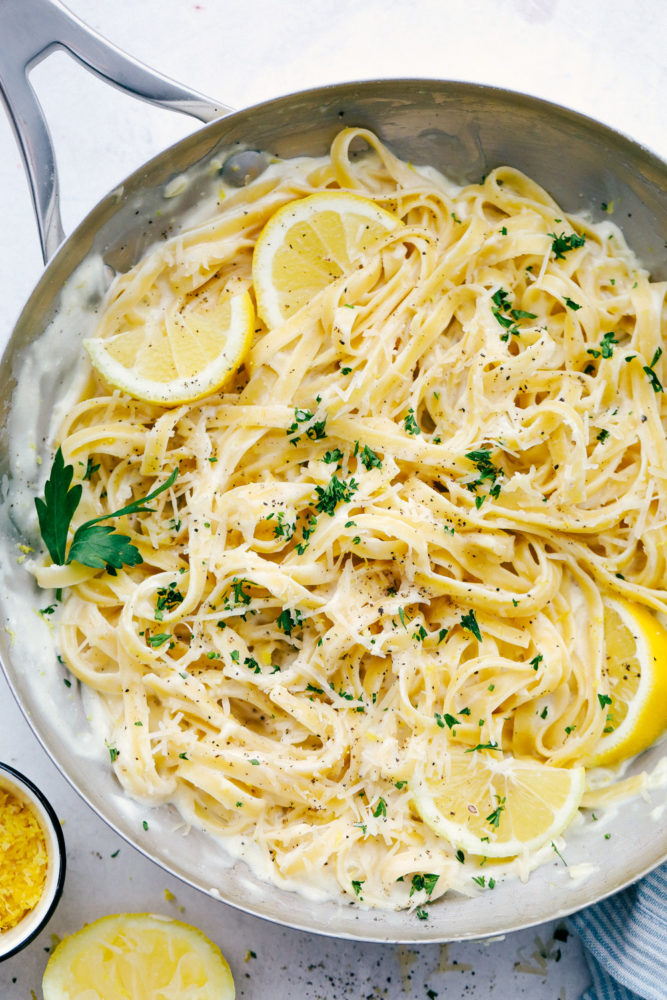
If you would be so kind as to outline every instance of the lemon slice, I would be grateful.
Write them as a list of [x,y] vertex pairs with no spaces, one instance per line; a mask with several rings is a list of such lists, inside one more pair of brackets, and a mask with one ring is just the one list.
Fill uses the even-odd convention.
[[610,766],[639,753],[654,743],[667,727],[667,631],[645,607],[622,600],[609,600],[605,608],[606,675],[611,703],[604,706],[606,717],[605,731],[589,763],[593,766]]
[[335,279],[349,272],[357,260],[383,236],[402,225],[399,218],[364,197],[340,191],[325,191],[291,202],[279,209],[266,224],[259,236],[254,250],[252,270],[259,315],[270,328],[278,326]]
[[235,1000],[235,987],[229,966],[219,949],[199,930],[182,922],[151,914],[118,914],[104,917],[62,940],[51,955],[44,974],[42,986],[44,1000],[161,1000],[168,997],[203,1000]]
[[164,311],[164,317],[152,324],[145,323],[121,331],[109,337],[86,339],[84,343],[93,365],[106,382],[138,399],[169,406],[197,400],[216,390],[239,368],[250,348],[254,326],[254,312],[251,298],[247,292],[231,296],[212,289],[206,294],[194,295],[174,303]]
[[444,779],[437,782],[422,780],[413,791],[413,804],[424,822],[436,833],[467,853],[494,858],[505,858],[536,850],[557,837],[576,815],[585,787],[585,771],[583,767],[568,769],[479,751],[475,753],[451,752]]

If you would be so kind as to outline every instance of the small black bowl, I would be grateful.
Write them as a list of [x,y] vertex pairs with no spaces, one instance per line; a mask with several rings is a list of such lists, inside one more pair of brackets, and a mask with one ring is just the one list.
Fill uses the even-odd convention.
[[40,823],[47,847],[48,863],[45,886],[37,905],[13,928],[0,933],[0,962],[17,953],[38,935],[53,914],[62,893],[66,868],[66,851],[61,825],[51,805],[40,790],[25,776],[7,764],[0,763],[0,788],[10,792],[18,799],[30,807]]

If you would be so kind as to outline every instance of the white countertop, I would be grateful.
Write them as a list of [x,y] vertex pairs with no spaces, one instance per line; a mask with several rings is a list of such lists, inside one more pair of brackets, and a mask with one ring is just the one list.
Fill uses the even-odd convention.
[[[561,103],[610,124],[667,158],[665,118],[667,6],[649,0],[471,0],[309,0],[199,0],[70,0],[69,6],[97,30],[153,67],[233,106],[242,107],[283,93],[342,80],[409,76],[457,79],[503,86]],[[589,980],[577,939],[553,942],[554,923],[516,933],[496,942],[408,947],[336,941],[285,929],[235,911],[170,877],[113,833],[70,788],[42,750],[0,676],[0,759],[22,770],[45,791],[62,819],[68,851],[68,872],[63,898],[46,932],[20,954],[0,965],[0,996],[5,1000],[28,1000],[31,988],[38,997],[52,934],[64,935],[105,913],[149,910],[173,915],[197,925],[221,945],[232,966],[239,998],[282,1000],[358,1000],[369,997],[529,998],[536,1000],[577,1000]],[[188,119],[135,102],[88,75],[63,53],[56,53],[34,71],[32,78],[50,122],[59,159],[66,230],[70,230],[99,199],[142,162],[197,126]],[[0,337],[3,343],[41,269],[40,251],[20,159],[9,126],[0,112],[0,216],[3,234],[0,274]]]

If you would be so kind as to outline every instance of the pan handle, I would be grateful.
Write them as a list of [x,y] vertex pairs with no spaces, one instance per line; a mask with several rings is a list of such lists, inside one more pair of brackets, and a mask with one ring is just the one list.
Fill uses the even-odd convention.
[[207,123],[233,110],[185,87],[138,62],[88,27],[58,0],[0,0],[0,37],[6,41],[0,48],[0,95],[9,115],[24,162],[38,225],[40,242],[45,263],[51,258],[64,238],[60,209],[58,176],[53,145],[41,106],[29,81],[29,73],[39,62],[58,49],[64,49],[102,79],[138,98],[159,106],[184,113]]

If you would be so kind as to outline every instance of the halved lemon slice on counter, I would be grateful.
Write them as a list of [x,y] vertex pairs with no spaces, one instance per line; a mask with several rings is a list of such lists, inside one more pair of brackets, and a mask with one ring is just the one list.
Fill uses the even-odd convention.
[[259,314],[269,328],[278,326],[304,305],[316,294],[337,278],[351,271],[355,262],[385,235],[403,225],[398,217],[366,198],[355,194],[335,190],[322,192],[289,203],[281,208],[269,219],[257,240],[253,257],[253,280]]
[[194,295],[166,309],[163,317],[151,324],[143,323],[104,338],[91,338],[84,341],[92,363],[106,382],[140,400],[168,406],[194,401],[219,389],[241,365],[250,348],[254,327],[254,311],[252,301],[247,292],[231,295],[211,290],[208,294]]
[[492,858],[507,858],[538,849],[558,836],[576,815],[585,789],[585,771],[583,767],[567,769],[482,751],[471,753],[452,751],[444,779],[435,782],[424,779],[413,791],[413,804],[424,822],[437,834],[467,853]]
[[611,766],[643,751],[656,741],[667,727],[667,631],[649,610],[642,606],[623,600],[610,600],[606,603],[604,624],[606,652],[605,670],[610,703],[604,706],[606,717],[605,730],[589,763],[592,766]]
[[121,914],[103,917],[62,940],[51,955],[44,974],[42,986],[44,1000],[82,1000],[94,997],[100,1000],[160,1000],[164,997],[195,997],[199,1000],[235,1000],[235,986],[229,966],[218,947],[196,928],[176,920],[151,914]]

